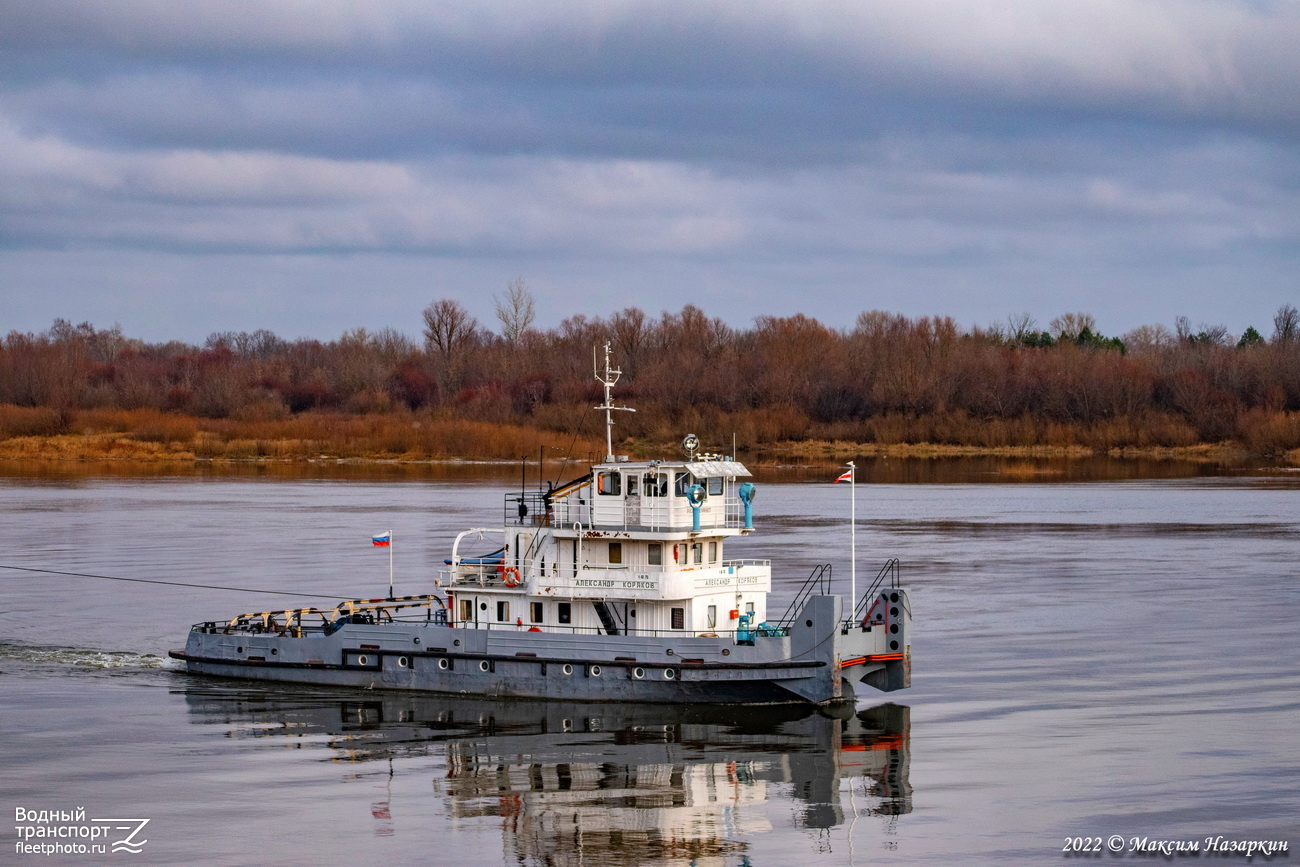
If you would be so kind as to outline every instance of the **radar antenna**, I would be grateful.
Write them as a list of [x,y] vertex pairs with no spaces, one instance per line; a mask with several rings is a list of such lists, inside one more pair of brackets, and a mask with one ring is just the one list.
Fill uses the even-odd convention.
[[593,367],[595,378],[604,388],[604,403],[595,409],[605,411],[606,419],[607,462],[613,462],[615,458],[612,446],[612,411],[636,412],[633,408],[622,406],[615,406],[612,401],[611,389],[617,382],[623,371],[611,367],[611,344],[607,341],[604,347],[605,355],[605,369],[603,378],[598,368],[595,347],[593,347]]

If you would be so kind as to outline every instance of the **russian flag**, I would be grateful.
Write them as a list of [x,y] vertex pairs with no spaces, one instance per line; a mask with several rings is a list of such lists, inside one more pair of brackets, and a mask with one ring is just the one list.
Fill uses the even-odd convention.
[[835,479],[833,483],[837,483],[847,481],[853,481],[853,470],[849,470],[841,475]]
[[386,531],[384,533],[372,536],[372,542],[373,546],[382,547],[390,546],[392,537],[391,531]]

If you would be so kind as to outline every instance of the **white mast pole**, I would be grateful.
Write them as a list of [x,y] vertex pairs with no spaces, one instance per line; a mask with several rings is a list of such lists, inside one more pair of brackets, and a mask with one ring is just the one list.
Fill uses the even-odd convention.
[[389,534],[390,566],[390,577],[389,598],[390,600],[394,598],[393,585],[393,535],[390,529]]
[[854,617],[857,602],[856,593],[856,469],[854,461],[849,461],[848,465],[850,469],[851,507],[851,593],[849,615],[850,620]]
[[605,398],[603,405],[596,408],[604,411],[606,416],[607,453],[606,462],[613,462],[615,458],[612,446],[612,410],[634,412],[633,408],[612,405],[611,389],[617,382],[622,373],[621,369],[613,369],[610,364],[611,344],[606,341],[605,348],[605,372],[603,378],[597,367],[596,350],[593,346],[593,364],[595,379],[603,385]]

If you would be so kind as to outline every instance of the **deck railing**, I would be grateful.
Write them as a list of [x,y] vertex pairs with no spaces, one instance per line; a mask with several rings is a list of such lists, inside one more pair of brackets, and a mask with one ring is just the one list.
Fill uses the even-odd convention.
[[[622,511],[622,520],[594,522],[593,503],[586,497],[553,497],[544,492],[530,491],[504,494],[503,516],[505,524],[541,527],[551,526],[570,527],[576,524],[586,529],[657,530],[690,530],[693,519],[692,511],[684,498],[671,493],[665,497],[641,497],[640,520],[629,522],[627,511]],[[744,526],[744,506],[737,495],[729,494],[722,501],[722,509],[708,509],[703,512],[701,529],[740,528]],[[715,494],[711,501],[723,496]]]
[[900,566],[898,558],[891,558],[880,570],[876,577],[855,606],[850,622],[860,622],[865,618],[876,595],[882,588],[896,589],[900,588]]
[[777,623],[787,625],[791,622],[809,598],[813,595],[829,595],[831,590],[832,564],[818,564],[801,587],[785,612]]
[[[556,571],[556,564],[549,562],[543,575],[541,559],[522,560],[516,568],[513,560],[484,564],[462,564],[459,568],[439,570],[440,586],[451,589],[467,586],[524,593],[526,580],[532,577],[543,577],[554,589],[570,587],[575,579],[598,577],[611,574],[626,577],[648,575],[652,580],[661,581],[666,578],[696,577],[695,573],[711,572],[730,575],[753,569],[770,569],[771,561],[767,559],[732,559],[675,569],[639,564],[584,564],[577,576],[573,575],[571,564]],[[512,586],[506,583],[507,571],[518,570],[519,584]]]
[[[603,636],[607,635],[603,628],[566,625],[483,621],[457,621],[447,624],[444,610],[434,610],[431,616],[399,616],[382,621],[413,624],[427,623],[436,628],[485,629],[490,631],[523,633],[527,632]],[[233,624],[222,621],[208,621],[192,625],[191,631],[216,634],[257,634],[290,635],[294,637],[329,634],[332,629],[329,625],[305,625],[289,630],[283,625],[268,627],[256,622]],[[733,642],[741,640],[759,631],[756,627],[746,630],[709,629],[705,630],[633,628],[619,631],[621,635],[634,637],[719,638],[731,638]],[[764,634],[786,634],[786,630],[771,627]]]

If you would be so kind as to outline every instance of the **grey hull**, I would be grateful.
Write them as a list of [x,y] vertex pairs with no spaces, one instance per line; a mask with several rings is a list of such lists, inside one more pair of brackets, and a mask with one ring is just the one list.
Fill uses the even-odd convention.
[[[452,628],[425,621],[346,625],[331,633],[305,630],[300,636],[225,630],[217,625],[200,624],[191,631],[184,651],[172,652],[191,672],[233,678],[488,697],[658,703],[820,703],[855,698],[855,681],[890,690],[907,686],[907,660],[904,654],[880,654],[883,635],[844,623],[839,596],[811,597],[783,637],[755,637],[752,644],[737,644],[730,634],[719,637],[541,633],[519,630]],[[899,656],[878,662],[873,656]]]

